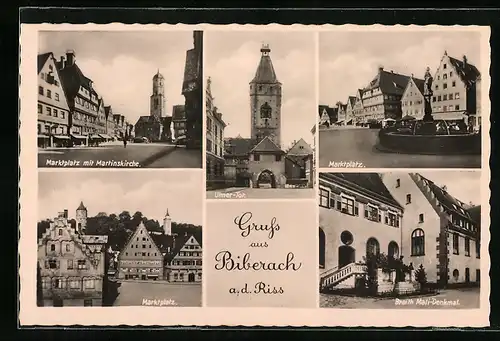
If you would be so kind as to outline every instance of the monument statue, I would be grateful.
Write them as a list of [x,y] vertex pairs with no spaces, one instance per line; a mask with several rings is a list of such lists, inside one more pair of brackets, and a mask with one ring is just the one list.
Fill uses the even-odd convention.
[[424,114],[423,121],[426,122],[432,121],[434,120],[432,114],[431,100],[433,93],[432,87],[433,79],[433,78],[430,73],[430,69],[428,66],[424,77],[424,97],[425,101]]

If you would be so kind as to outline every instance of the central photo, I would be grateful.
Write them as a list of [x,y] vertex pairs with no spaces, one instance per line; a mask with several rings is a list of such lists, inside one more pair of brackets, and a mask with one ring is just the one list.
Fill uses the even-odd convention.
[[314,198],[315,137],[316,111],[316,40],[313,32],[260,31],[218,31],[206,33],[204,45],[205,49],[204,74],[206,85],[206,175],[207,199],[247,199]]

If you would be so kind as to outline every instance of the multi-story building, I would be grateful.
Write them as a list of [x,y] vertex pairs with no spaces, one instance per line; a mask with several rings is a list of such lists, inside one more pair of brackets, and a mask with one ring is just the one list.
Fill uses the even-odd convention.
[[354,122],[355,112],[356,98],[355,96],[349,96],[347,101],[345,115],[345,124],[348,125],[352,125]]
[[206,92],[206,170],[207,182],[213,182],[224,181],[224,130],[227,124],[222,120],[222,115],[214,104],[211,89],[211,80],[209,76],[207,81]]
[[296,141],[286,153],[285,162],[285,172],[287,176],[287,183],[291,185],[304,185],[311,188],[313,187],[314,173],[313,169],[314,157],[314,153],[312,148],[302,137],[300,140]]
[[326,105],[319,105],[318,110],[319,108],[319,125],[327,126],[327,127],[331,125],[332,122],[330,118],[329,110],[334,109],[332,108],[331,108]]
[[362,266],[370,254],[378,254],[383,253],[389,257],[396,258],[402,257],[404,263],[416,269],[422,265],[426,271],[428,283],[442,287],[455,284],[465,284],[479,281],[480,234],[476,218],[470,212],[470,207],[447,193],[446,189],[438,186],[419,174],[397,172],[380,174],[368,173],[320,173],[320,214],[320,269],[322,283],[327,283],[330,288],[351,288],[355,286],[357,277],[366,276],[366,269]]
[[480,76],[479,70],[472,64],[468,61],[466,56],[463,56],[462,60],[457,59],[450,56],[445,52],[433,78],[432,91],[433,89],[432,106],[433,116],[435,119],[456,120],[462,120],[467,121],[468,115],[476,115],[477,103],[476,81]]
[[397,201],[405,207],[402,234],[402,248],[406,263],[413,263],[417,268],[421,263],[427,270],[427,278],[428,282],[444,286],[451,284],[476,282],[479,278],[480,263],[479,259],[480,239],[478,226],[468,211],[469,206],[449,194],[445,187],[441,187],[419,174],[411,173],[383,173],[383,182]]
[[167,258],[167,263],[166,267],[167,275],[167,280],[171,282],[202,282],[202,247],[201,240],[199,240],[193,235],[186,234],[182,237],[177,237],[174,242],[174,250]]
[[408,83],[401,98],[402,116],[411,116],[419,120],[422,119],[425,113],[424,83],[423,79],[414,78],[413,74],[409,79]]
[[101,138],[105,138],[106,128],[107,122],[105,108],[104,100],[101,96],[98,101],[98,115],[96,123],[96,132]]
[[38,117],[37,121],[38,143],[38,147],[59,146],[64,146],[68,144],[69,140],[69,108],[61,81],[58,68],[53,55],[50,51],[49,53],[39,54],[37,59],[38,79]]
[[113,116],[114,116],[112,110],[111,106],[105,106],[104,109],[105,109],[106,121],[106,129],[105,134],[110,138],[114,139],[116,138],[115,131],[115,122]]
[[188,148],[202,149],[203,121],[202,103],[203,74],[202,70],[203,58],[203,31],[193,31],[194,47],[187,51],[182,88],[182,94],[185,98],[185,103],[184,107],[186,122],[185,120],[186,130],[185,135]]
[[57,64],[70,111],[69,120],[69,127],[73,144],[91,143],[103,139],[97,134],[102,127],[99,123],[99,96],[93,86],[92,80],[86,76],[78,66],[76,62],[76,56],[74,50],[68,50],[66,54],[66,61],[63,56]]
[[173,107],[172,116],[173,132],[174,130],[175,139],[179,139],[181,137],[186,137],[186,119],[185,106],[183,105],[174,105]]
[[113,114],[113,120],[115,124],[115,136],[116,136],[121,140],[128,134],[127,129],[128,131],[128,123],[125,119],[124,115],[117,114]]
[[481,101],[482,103],[481,96],[481,76],[480,74],[476,81],[476,112],[475,114],[471,114],[469,115],[470,119],[470,125],[475,129],[473,130],[478,130],[481,126],[482,117],[481,114]]
[[359,123],[363,123],[364,120],[363,115],[364,109],[362,97],[363,93],[363,89],[358,89],[356,93],[356,100],[355,100],[353,112],[354,116],[354,121],[356,124]]
[[409,76],[396,73],[392,71],[385,71],[383,67],[379,67],[378,73],[372,81],[362,91],[363,112],[361,115],[363,123],[374,121],[380,122],[386,118],[397,119],[402,117],[401,104],[401,98],[407,86]]
[[338,119],[336,123],[339,125],[346,125],[346,115],[347,105],[342,103],[343,102],[338,102],[336,103],[337,115]]
[[[103,283],[106,279],[105,270],[107,236],[86,235],[78,232],[68,219],[68,211],[64,210],[53,221],[38,241],[38,265],[40,269],[40,276],[43,305],[56,307],[69,306],[101,306],[103,299]],[[80,219],[80,232],[86,230],[81,225],[84,221]]]

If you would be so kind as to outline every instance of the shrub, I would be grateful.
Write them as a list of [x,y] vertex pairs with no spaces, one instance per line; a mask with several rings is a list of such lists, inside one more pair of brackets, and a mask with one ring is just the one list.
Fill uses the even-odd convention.
[[420,284],[421,291],[426,286],[427,282],[426,273],[425,269],[421,263],[420,265],[415,272],[415,277],[416,281]]

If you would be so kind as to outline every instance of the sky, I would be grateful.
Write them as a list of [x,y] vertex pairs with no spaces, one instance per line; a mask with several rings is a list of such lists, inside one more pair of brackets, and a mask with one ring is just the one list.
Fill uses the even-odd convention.
[[282,121],[281,132],[282,148],[288,148],[293,141],[302,138],[311,145],[313,144],[312,128],[316,123],[317,102],[315,88],[316,60],[315,37],[313,32],[291,32],[261,31],[257,32],[241,31],[213,31],[205,32],[204,53],[204,72],[205,78],[211,77],[212,83],[211,88],[214,99],[214,104],[222,114],[222,118],[228,125],[224,132],[225,137],[250,137],[251,120],[250,111],[249,83],[255,75],[261,56],[260,50],[263,43],[268,44],[271,50],[270,55],[278,79],[282,84],[282,104],[281,113]]
[[480,59],[480,32],[462,31],[448,32],[444,31],[396,32],[380,32],[376,31],[364,32],[321,32],[319,39],[319,104],[334,105],[338,101],[345,103],[349,95],[355,96],[357,89],[365,87],[376,76],[379,66],[383,66],[384,70],[392,71],[410,76],[413,72],[415,77],[423,79],[426,68],[430,67],[432,75],[436,71],[445,50],[449,56],[462,60],[463,55],[467,56],[468,61],[481,70],[479,63]]
[[39,172],[38,205],[38,220],[52,219],[65,209],[68,209],[70,218],[74,218],[76,209],[82,200],[87,209],[89,216],[94,216],[101,212],[118,214],[124,211],[129,211],[132,216],[137,210],[150,219],[157,219],[161,224],[168,208],[168,210],[173,222],[202,225],[202,192],[203,182],[202,173],[197,171],[174,170],[164,171],[116,171],[75,171]]
[[139,117],[150,114],[150,97],[152,93],[152,78],[159,71],[165,78],[165,91],[167,116],[171,115],[173,105],[184,104],[184,98],[181,94],[186,52],[193,47],[193,31],[157,32],[145,32],[129,31],[123,32],[75,31],[47,31],[39,33],[39,53],[52,52],[58,61],[69,49],[75,50],[76,62],[86,77],[93,80],[95,88],[103,98],[106,105],[111,105],[113,112],[124,115],[134,125]]
[[432,181],[439,186],[445,185],[449,194],[467,204],[471,202],[476,205],[481,204],[480,181],[481,172],[475,171],[428,171],[424,172],[418,172],[423,176]]

